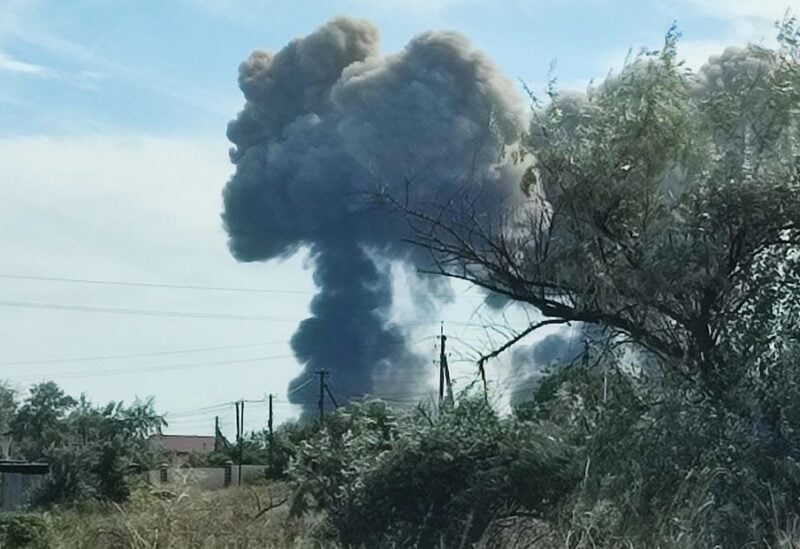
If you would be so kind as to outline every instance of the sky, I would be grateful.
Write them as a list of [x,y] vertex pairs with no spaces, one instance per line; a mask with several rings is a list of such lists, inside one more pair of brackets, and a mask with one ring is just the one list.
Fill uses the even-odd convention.
[[[212,434],[214,415],[219,415],[224,429],[234,430],[233,400],[248,399],[246,429],[262,428],[266,418],[265,394],[276,394],[276,421],[294,418],[298,410],[286,400],[286,384],[301,371],[287,343],[299,321],[306,317],[314,286],[304,253],[281,262],[238,264],[228,252],[221,220],[221,189],[232,173],[225,130],[244,102],[237,85],[237,66],[255,49],[275,50],[340,14],[368,19],[380,29],[385,53],[397,52],[417,33],[441,29],[460,31],[488,55],[507,76],[540,92],[552,74],[561,89],[580,89],[620,67],[629,50],[658,47],[673,21],[683,34],[678,51],[694,69],[729,45],[774,44],[774,23],[789,8],[800,14],[800,0],[503,0],[70,0],[0,0],[0,376],[23,392],[32,383],[52,378],[71,394],[85,393],[96,403],[154,395],[158,409],[168,413],[171,433]],[[456,302],[438,314],[416,311],[401,299],[393,318],[407,324],[419,349],[434,358],[439,321],[445,320],[457,381],[466,385],[475,373],[469,358],[500,340],[507,331],[524,327],[529,312],[513,309],[503,318],[486,318],[478,291],[459,285]],[[500,364],[490,372],[498,388],[509,388]]]

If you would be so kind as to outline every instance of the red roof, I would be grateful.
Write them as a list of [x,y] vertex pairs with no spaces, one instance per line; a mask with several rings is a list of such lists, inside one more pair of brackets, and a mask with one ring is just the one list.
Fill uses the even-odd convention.
[[177,454],[192,453],[210,453],[214,451],[215,445],[215,436],[173,435],[154,435],[151,439],[152,443],[157,445],[168,452]]

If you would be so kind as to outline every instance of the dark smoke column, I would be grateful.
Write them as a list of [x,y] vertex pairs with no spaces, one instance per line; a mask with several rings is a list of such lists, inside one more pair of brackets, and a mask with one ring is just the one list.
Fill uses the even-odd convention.
[[[367,22],[342,18],[327,23],[311,34],[293,41],[277,53],[255,52],[241,65],[239,83],[247,103],[228,129],[236,172],[225,188],[223,218],[232,254],[240,261],[259,261],[290,256],[303,246],[310,250],[318,292],[311,304],[312,317],[302,322],[292,340],[292,347],[306,371],[292,384],[296,386],[319,368],[327,368],[343,400],[391,385],[396,393],[427,382],[424,366],[430,362],[409,350],[404,331],[386,321],[392,305],[390,265],[393,261],[418,266],[422,260],[400,243],[406,231],[403,221],[376,207],[370,197],[379,187],[395,195],[407,191],[424,203],[457,194],[465,184],[480,189],[481,205],[490,213],[501,199],[515,193],[521,168],[502,160],[504,147],[515,143],[526,118],[515,89],[483,54],[472,49],[461,35],[445,32],[420,34],[398,55],[381,56],[376,29]],[[294,402],[314,402],[313,388],[293,393]]]

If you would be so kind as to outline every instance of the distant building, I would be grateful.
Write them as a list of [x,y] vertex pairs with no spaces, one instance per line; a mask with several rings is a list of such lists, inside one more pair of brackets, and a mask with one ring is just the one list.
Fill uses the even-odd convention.
[[45,463],[33,463],[20,460],[1,459],[0,464],[0,510],[5,511],[11,511],[19,508],[28,503],[34,489],[42,483],[49,471],[49,465]]
[[156,450],[163,451],[170,459],[174,464],[180,465],[185,463],[191,455],[208,455],[215,451],[219,444],[218,438],[213,436],[175,435],[153,435],[150,439],[150,443]]

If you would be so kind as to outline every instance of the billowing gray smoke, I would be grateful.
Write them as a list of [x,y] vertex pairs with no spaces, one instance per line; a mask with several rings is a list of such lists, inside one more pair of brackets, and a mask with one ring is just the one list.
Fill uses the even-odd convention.
[[[419,383],[427,377],[419,373],[430,357],[418,357],[408,347],[403,328],[386,322],[393,300],[388,267],[392,260],[418,266],[425,258],[401,243],[406,227],[405,221],[374,204],[378,189],[392,196],[413,196],[416,203],[443,202],[469,186],[479,188],[481,207],[490,211],[517,189],[521,168],[504,159],[504,148],[516,142],[527,115],[513,85],[499,73],[487,57],[472,48],[462,36],[449,32],[430,32],[414,38],[399,55],[381,56],[376,28],[364,21],[340,18],[327,23],[308,36],[294,40],[278,53],[254,52],[240,67],[239,83],[246,99],[245,107],[229,125],[228,136],[235,146],[230,155],[237,169],[224,190],[224,221],[232,254],[240,261],[258,261],[289,256],[304,247],[309,249],[315,265],[314,278],[320,290],[310,305],[313,316],[300,324],[291,345],[306,371],[292,383],[296,386],[317,368],[328,369],[342,398],[368,393],[383,383]],[[309,404],[313,387],[292,393],[294,402]]]

